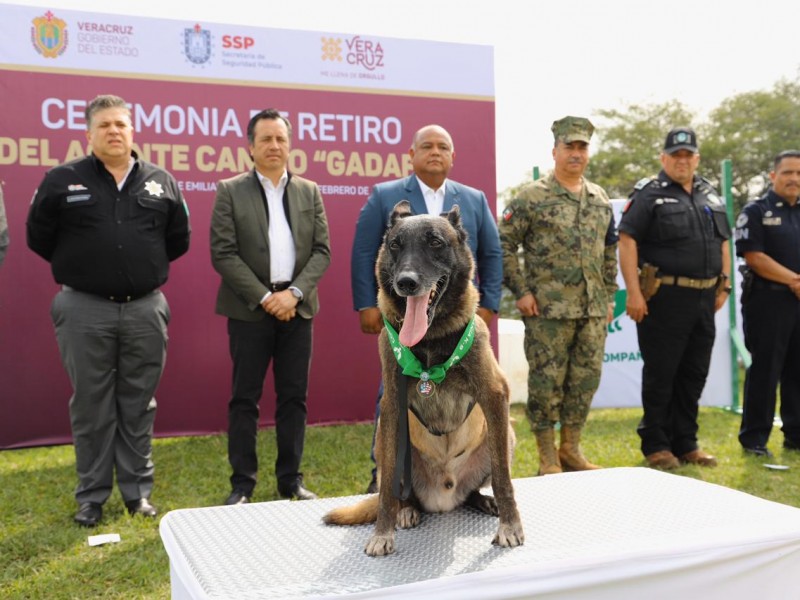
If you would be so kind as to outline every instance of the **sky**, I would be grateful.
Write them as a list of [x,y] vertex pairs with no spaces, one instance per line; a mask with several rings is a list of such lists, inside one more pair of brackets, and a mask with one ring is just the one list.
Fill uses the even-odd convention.
[[[489,0],[292,0],[283,2],[243,0],[227,0],[218,3],[181,0],[139,0],[130,4],[102,2],[95,0],[51,0],[47,2],[18,0],[7,3],[66,9],[224,23],[286,29],[488,45],[494,47],[496,131],[497,192],[527,180],[534,165],[546,170],[552,166],[552,121],[567,115],[585,116],[595,121],[597,143],[602,141],[602,121],[595,117],[597,109],[622,109],[630,104],[659,103],[678,98],[701,120],[724,99],[743,92],[768,89],[778,80],[800,77],[799,6],[796,0],[781,0]],[[457,163],[450,176],[458,180]]]

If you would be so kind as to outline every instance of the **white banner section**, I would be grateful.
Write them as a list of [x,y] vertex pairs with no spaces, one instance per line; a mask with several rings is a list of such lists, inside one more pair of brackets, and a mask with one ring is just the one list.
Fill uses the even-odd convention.
[[[641,374],[643,364],[638,345],[636,325],[625,313],[627,293],[622,275],[618,273],[619,288],[615,300],[614,318],[609,327],[605,346],[604,361],[600,385],[592,404],[593,408],[626,407],[641,407]],[[729,312],[726,304],[715,314],[716,336],[709,373],[701,400],[703,406],[730,406],[732,395],[731,350]],[[523,348],[524,328],[522,321],[501,319],[499,326],[499,350],[501,366],[509,379],[512,402],[527,402],[527,383],[528,367]],[[618,224],[626,200],[612,200],[615,219]]]

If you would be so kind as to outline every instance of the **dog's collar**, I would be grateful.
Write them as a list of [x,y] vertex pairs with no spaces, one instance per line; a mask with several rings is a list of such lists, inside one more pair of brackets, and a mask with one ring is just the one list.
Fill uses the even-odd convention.
[[474,341],[475,327],[475,315],[473,315],[449,359],[443,363],[426,369],[409,348],[400,343],[398,333],[384,316],[384,322],[393,353],[404,374],[424,381],[430,380],[438,384],[442,382],[445,378],[447,370],[459,362],[470,350]]

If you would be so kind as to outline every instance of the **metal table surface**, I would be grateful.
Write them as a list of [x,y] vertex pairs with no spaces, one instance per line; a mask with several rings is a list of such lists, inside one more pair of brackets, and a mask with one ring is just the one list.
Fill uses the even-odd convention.
[[621,468],[513,480],[526,537],[524,546],[505,550],[490,545],[499,521],[466,507],[446,514],[425,514],[418,528],[397,531],[395,555],[373,559],[362,552],[374,526],[340,527],[324,525],[321,518],[330,508],[353,503],[360,495],[301,502],[277,501],[236,506],[183,509],[170,512],[160,521],[161,536],[170,559],[173,598],[231,598],[244,599],[349,597],[515,598],[519,597],[612,598],[679,598],[682,587],[692,597],[706,586],[705,598],[735,598],[751,589],[768,598],[769,585],[780,586],[800,567],[800,509],[763,500],[734,490],[693,479],[642,468]]

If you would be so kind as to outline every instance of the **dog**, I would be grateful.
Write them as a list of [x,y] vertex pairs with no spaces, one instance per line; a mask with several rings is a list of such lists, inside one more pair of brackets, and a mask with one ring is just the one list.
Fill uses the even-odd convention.
[[[418,525],[422,512],[446,512],[465,504],[499,518],[499,527],[492,543],[506,548],[521,545],[525,539],[511,484],[510,467],[515,439],[509,418],[509,387],[492,351],[489,331],[481,317],[476,317],[479,295],[473,283],[474,263],[457,205],[441,216],[411,215],[410,204],[404,200],[395,205],[375,266],[379,285],[378,304],[387,322],[399,333],[393,343],[386,328],[378,338],[384,386],[376,444],[379,492],[352,506],[335,509],[322,517],[327,524],[348,525],[376,522],[375,529],[364,550],[369,556],[384,556],[395,552],[395,525],[406,529]],[[420,373],[419,379],[409,377],[406,383],[411,461],[410,491],[405,475],[401,483],[409,498],[401,501],[393,493],[397,456],[398,436],[406,436],[399,425],[403,418],[398,400],[401,375],[398,368],[399,343],[409,349],[423,369],[450,362],[469,331],[475,334],[470,349],[448,369],[438,385]],[[482,494],[479,489],[491,483],[495,497]],[[401,486],[398,478],[395,491]]]

